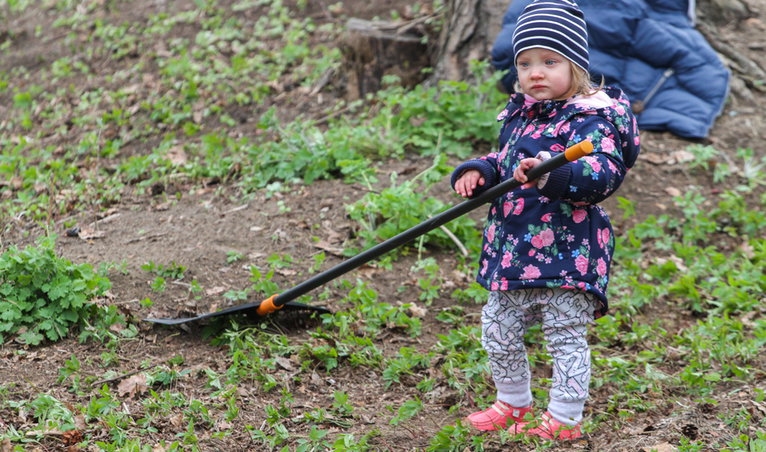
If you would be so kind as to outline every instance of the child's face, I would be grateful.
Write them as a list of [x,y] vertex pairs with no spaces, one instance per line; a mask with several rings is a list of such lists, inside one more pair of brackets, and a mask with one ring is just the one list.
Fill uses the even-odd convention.
[[538,100],[560,100],[565,99],[571,88],[572,80],[571,62],[560,54],[550,50],[539,48],[526,49],[519,54],[516,63],[518,79],[522,92],[533,97]]

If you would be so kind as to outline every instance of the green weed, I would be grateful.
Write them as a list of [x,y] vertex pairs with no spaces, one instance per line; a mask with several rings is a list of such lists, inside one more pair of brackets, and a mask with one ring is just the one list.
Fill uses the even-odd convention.
[[97,308],[92,300],[103,295],[112,286],[108,279],[96,273],[91,265],[83,264],[77,265],[66,259],[57,257],[55,251],[55,236],[47,236],[37,241],[36,245],[22,249],[12,246],[0,256],[0,295],[3,299],[0,315],[0,344],[6,336],[18,334],[18,339],[29,345],[40,345],[44,340],[57,341],[67,336],[71,328],[76,325],[82,325],[96,314]]

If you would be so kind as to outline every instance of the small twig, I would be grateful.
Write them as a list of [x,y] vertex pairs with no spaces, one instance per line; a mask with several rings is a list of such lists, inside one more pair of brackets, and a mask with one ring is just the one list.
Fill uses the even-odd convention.
[[330,81],[335,72],[335,68],[330,68],[325,71],[319,79],[314,85],[308,95],[313,96],[317,95]]
[[249,207],[248,203],[243,205],[239,206],[228,210],[224,212],[224,215],[242,210],[243,210]]
[[458,247],[464,257],[468,257],[469,253],[466,247],[462,243],[449,229],[443,225],[439,227]]
[[155,364],[147,368],[137,369],[130,372],[113,377],[99,380],[91,384],[92,388],[102,385],[106,383],[109,383],[123,379],[142,372],[150,370],[158,366],[158,364]]
[[354,107],[353,105],[349,105],[345,107],[327,115],[323,117],[319,118],[314,121],[315,124],[321,124],[348,111],[349,110]]

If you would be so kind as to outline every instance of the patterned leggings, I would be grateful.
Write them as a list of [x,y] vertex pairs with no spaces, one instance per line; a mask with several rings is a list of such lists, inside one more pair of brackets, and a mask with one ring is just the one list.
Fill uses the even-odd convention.
[[553,364],[552,382],[548,410],[555,419],[567,424],[576,424],[580,422],[588,392],[591,373],[590,350],[587,341],[587,325],[593,322],[595,308],[599,302],[592,294],[562,289],[524,289],[511,291],[492,291],[482,313],[482,344],[488,354],[494,381],[498,392],[498,399],[517,407],[529,406],[532,401],[530,382],[531,377],[524,338],[527,328],[534,323],[542,322],[542,329]]

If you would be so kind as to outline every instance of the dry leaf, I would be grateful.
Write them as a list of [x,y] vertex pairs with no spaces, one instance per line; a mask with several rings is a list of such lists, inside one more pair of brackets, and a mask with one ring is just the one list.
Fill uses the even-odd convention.
[[413,304],[410,305],[409,310],[410,314],[414,317],[422,319],[426,317],[428,311],[426,308],[418,306],[413,303]]
[[79,238],[86,240],[101,238],[105,236],[106,232],[102,230],[98,230],[90,228],[82,228],[79,232]]
[[168,150],[167,155],[168,160],[175,165],[182,165],[186,163],[188,159],[185,150],[180,146],[174,146]]
[[672,163],[685,163],[690,162],[695,160],[695,155],[689,151],[683,150],[679,150],[671,153],[670,156]]
[[132,398],[138,394],[143,394],[148,390],[146,374],[140,373],[131,376],[121,381],[117,387],[118,395],[121,397],[127,397]]
[[648,153],[642,153],[639,155],[639,159],[646,161],[653,164],[658,165],[667,163],[667,158],[665,154],[646,152]]
[[678,451],[676,447],[668,443],[662,443],[652,446],[644,447],[641,451],[648,452],[673,452]]
[[227,291],[227,288],[223,286],[216,286],[205,290],[206,295],[211,296],[218,295]]
[[285,370],[289,372],[291,372],[295,370],[295,369],[291,361],[287,358],[281,357],[277,357],[276,359],[276,363]]
[[668,187],[664,189],[666,190],[665,191],[669,196],[674,197],[678,197],[682,195],[681,190],[675,187]]
[[324,240],[321,240],[313,244],[314,247],[327,252],[335,256],[343,257],[343,247],[334,246]]

